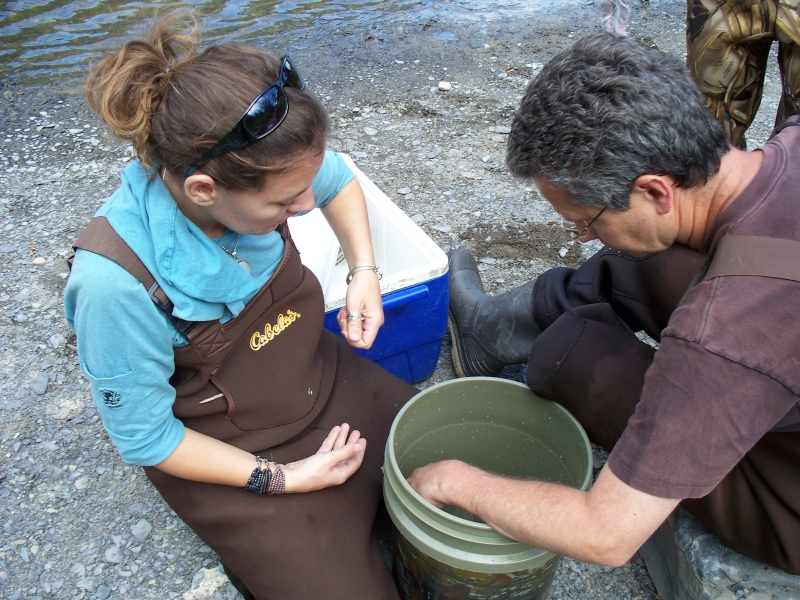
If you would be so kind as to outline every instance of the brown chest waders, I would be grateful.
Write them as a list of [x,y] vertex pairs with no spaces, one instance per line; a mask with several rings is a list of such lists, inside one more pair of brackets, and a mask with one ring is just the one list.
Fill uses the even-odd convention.
[[[611,451],[635,410],[655,349],[639,341],[632,333],[642,330],[657,341],[687,289],[702,281],[718,277],[752,275],[800,281],[800,242],[773,238],[730,235],[721,239],[710,265],[705,254],[678,243],[664,251],[640,258],[631,256],[610,247],[604,247],[578,269],[555,268],[538,277],[533,294],[533,313],[543,333],[533,342],[528,364],[527,383],[536,394],[561,403],[578,419],[592,441]],[[800,574],[800,461],[800,432],[767,432],[707,497],[683,500],[682,505],[733,549],[794,574]]]
[[[177,393],[173,413],[189,428],[283,464],[315,454],[331,427],[347,422],[362,433],[368,444],[363,465],[345,484],[310,493],[263,496],[234,487],[194,482],[173,477],[153,467],[144,468],[149,478],[173,510],[206,542],[258,600],[327,599],[397,599],[397,591],[370,532],[381,494],[383,450],[394,415],[418,390],[355,354],[345,341],[323,329],[324,308],[322,292],[316,277],[303,266],[285,225],[279,230],[287,241],[281,262],[272,277],[237,317],[228,322],[175,323],[190,341],[188,346],[175,348],[175,372],[170,381]],[[106,256],[141,280],[156,304],[169,311],[172,307],[150,273],[104,219],[94,219],[75,246]]]

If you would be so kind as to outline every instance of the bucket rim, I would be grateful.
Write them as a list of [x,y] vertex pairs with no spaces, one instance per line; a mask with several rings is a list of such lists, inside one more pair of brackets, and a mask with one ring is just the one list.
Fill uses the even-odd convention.
[[[479,381],[490,382],[520,388],[539,398],[527,385],[516,381],[495,377],[478,376],[453,379],[437,383],[420,391],[412,397],[398,413],[393,422],[387,440],[385,455],[386,468],[389,469],[398,464],[394,449],[394,440],[397,427],[403,417],[413,405],[416,399],[430,390],[447,387],[454,385],[462,385],[466,381],[474,382]],[[451,514],[433,505],[420,495],[408,482],[398,468],[399,476],[397,481],[414,502],[422,509],[433,512],[437,517],[449,522],[455,527],[471,529],[480,534],[495,534],[516,543],[520,543],[501,534],[489,525],[483,522],[472,521]],[[553,404],[577,425],[577,429],[587,450],[588,467],[582,484],[578,490],[587,491],[591,485],[593,473],[593,456],[591,443],[584,429],[573,415],[559,403],[550,400],[542,399]]]

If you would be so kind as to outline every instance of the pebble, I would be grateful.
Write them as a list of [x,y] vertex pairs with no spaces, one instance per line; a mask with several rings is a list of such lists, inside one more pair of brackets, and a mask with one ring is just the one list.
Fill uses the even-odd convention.
[[81,589],[90,590],[94,590],[96,586],[96,582],[95,578],[91,577],[85,577],[77,581],[76,586]]
[[440,81],[438,85],[438,89],[441,91],[447,91],[451,90],[452,86],[451,82],[445,81]]
[[82,476],[75,480],[74,485],[75,489],[81,490],[86,489],[89,485],[89,480],[88,476]]
[[490,126],[489,125],[488,130],[493,133],[505,134],[509,134],[511,131],[510,127],[506,126],[498,125],[496,126]]
[[410,217],[413,222],[417,224],[421,224],[425,221],[425,217],[420,213],[418,213],[411,217]]
[[33,259],[32,264],[38,266],[43,265],[47,263],[47,259],[43,257],[38,257]]
[[561,258],[564,258],[568,252],[568,249],[565,247],[561,247],[558,253]]
[[110,548],[106,549],[104,556],[106,561],[110,563],[117,564],[121,563],[123,559],[123,555],[122,551],[119,546],[115,546]]
[[480,258],[479,261],[480,263],[489,264],[495,264],[498,260],[492,257],[483,257],[485,258]]
[[431,228],[435,230],[443,233],[447,233],[451,231],[451,226],[447,225],[436,225]]
[[140,519],[136,524],[131,527],[131,532],[135,539],[140,542],[144,542],[150,535],[153,529],[152,525],[145,519]]
[[37,395],[43,395],[47,390],[50,379],[49,375],[46,373],[40,373],[29,382],[29,386],[32,392]]
[[397,193],[401,195],[406,195],[410,193],[411,193],[411,189],[407,187],[402,187],[397,190]]
[[374,128],[370,127],[365,127],[364,129],[364,133],[369,136],[375,136],[378,132],[378,130]]

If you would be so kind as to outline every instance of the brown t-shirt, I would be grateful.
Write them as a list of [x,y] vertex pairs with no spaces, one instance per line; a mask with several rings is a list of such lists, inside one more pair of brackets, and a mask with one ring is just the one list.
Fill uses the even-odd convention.
[[[713,278],[696,286],[687,293],[671,317],[646,378],[641,398],[625,431],[610,455],[608,464],[617,477],[639,491],[665,498],[699,498],[709,493],[767,431],[800,431],[800,282],[747,275]],[[764,162],[751,184],[718,216],[704,250],[713,253],[719,240],[726,235],[766,236],[800,241],[800,126],[789,127],[762,148]]]

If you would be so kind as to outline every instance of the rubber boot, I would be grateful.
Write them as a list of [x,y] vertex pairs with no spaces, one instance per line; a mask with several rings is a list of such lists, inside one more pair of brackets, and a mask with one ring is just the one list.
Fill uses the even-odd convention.
[[497,375],[505,366],[527,362],[532,343],[540,331],[533,318],[532,305],[532,293],[534,281],[498,296],[489,296],[485,294],[475,260],[465,249],[457,249],[451,256],[449,263],[450,300],[448,321],[453,341],[452,355],[454,368],[458,377]]

